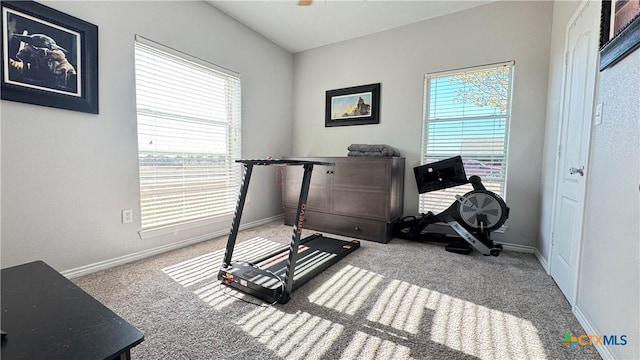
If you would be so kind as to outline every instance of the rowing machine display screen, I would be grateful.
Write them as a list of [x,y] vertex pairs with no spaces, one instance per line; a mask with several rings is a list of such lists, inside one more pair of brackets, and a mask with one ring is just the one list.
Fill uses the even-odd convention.
[[414,168],[414,172],[419,194],[448,188],[468,183],[461,156],[454,157],[420,166]]

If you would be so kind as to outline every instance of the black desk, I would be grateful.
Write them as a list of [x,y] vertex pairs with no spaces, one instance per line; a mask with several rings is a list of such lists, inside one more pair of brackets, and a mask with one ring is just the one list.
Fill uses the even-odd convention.
[[130,349],[143,341],[143,334],[137,329],[42,261],[38,261],[1,270],[1,329],[8,334],[1,342],[1,356],[3,360],[24,359],[130,359]]

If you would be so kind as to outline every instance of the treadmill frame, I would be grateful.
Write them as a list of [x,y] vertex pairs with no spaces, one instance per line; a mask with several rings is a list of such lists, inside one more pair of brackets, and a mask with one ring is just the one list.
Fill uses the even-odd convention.
[[[333,166],[333,163],[302,160],[235,160],[244,165],[244,172],[240,192],[227,243],[223,263],[218,275],[219,279],[224,283],[240,290],[250,287],[242,287],[233,282],[225,281],[232,272],[234,265],[231,261],[236,241],[250,180],[254,166],[277,165],[294,165],[303,166],[304,171],[296,215],[292,230],[292,234],[285,271],[284,288],[278,299],[273,300],[284,304],[290,300],[292,291],[297,287],[322,271],[324,268],[312,271],[313,276],[307,276],[294,288],[294,275],[295,267],[299,257],[298,250],[301,243],[300,239],[312,173],[314,165]],[[259,297],[254,290],[245,292],[268,301],[273,299],[268,292]],[[352,251],[360,247],[359,241],[348,242],[353,246]],[[283,249],[269,255],[265,255],[262,260],[283,252]],[[313,235],[303,240],[305,242],[320,235]],[[340,259],[327,263],[325,268],[332,265]],[[325,238],[331,240],[345,242],[340,240]]]

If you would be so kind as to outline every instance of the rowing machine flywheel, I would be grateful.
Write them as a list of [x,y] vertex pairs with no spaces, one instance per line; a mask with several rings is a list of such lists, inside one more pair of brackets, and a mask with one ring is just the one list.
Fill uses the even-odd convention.
[[467,226],[476,229],[481,229],[482,225],[480,219],[486,219],[484,225],[488,231],[493,231],[501,227],[506,221],[508,217],[508,209],[505,203],[500,196],[490,191],[484,190],[473,190],[462,196],[457,196],[458,210],[460,218]]

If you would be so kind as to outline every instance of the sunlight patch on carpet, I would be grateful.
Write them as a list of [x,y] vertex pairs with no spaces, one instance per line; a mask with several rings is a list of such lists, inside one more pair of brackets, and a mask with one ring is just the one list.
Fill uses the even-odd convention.
[[411,334],[418,334],[425,307],[426,302],[429,292],[429,290],[398,280],[392,280],[381,295],[369,314],[367,320],[389,326],[399,330],[405,331]]
[[[215,280],[215,281],[201,288],[194,290],[194,293],[204,302],[212,307],[216,310],[221,310],[238,300],[247,298],[248,295],[231,288],[222,285],[219,281]],[[249,300],[256,301],[251,299]]]
[[307,298],[310,302],[351,315],[355,314],[383,278],[381,275],[349,265],[347,265],[325,282]]
[[473,356],[483,359],[545,359],[546,355],[537,330],[531,322],[503,312],[475,304],[471,302],[420,287],[403,281],[393,280],[382,293],[366,319],[416,336],[421,332],[421,323],[426,309],[433,314],[430,332],[432,341]]
[[243,330],[283,358],[290,359],[321,359],[326,352],[339,337],[345,327],[306,312],[286,313],[273,307],[261,307],[250,312],[236,322]]
[[[213,252],[167,267],[161,270],[177,282],[186,287],[190,286],[204,280],[211,278],[216,278],[221,267],[224,258],[225,248]],[[283,247],[283,245],[261,237],[258,237],[239,243],[235,246],[232,259],[234,261],[250,261],[266,255],[275,250]]]
[[546,355],[536,328],[531,322],[503,312],[475,304],[461,299],[431,291],[426,306],[430,309],[435,310],[431,331],[431,340],[468,354],[484,359],[545,359]]
[[410,350],[408,347],[400,345],[388,340],[383,340],[378,337],[358,331],[349,345],[344,351],[340,359],[342,360],[371,359],[381,359],[398,360],[411,359]]

